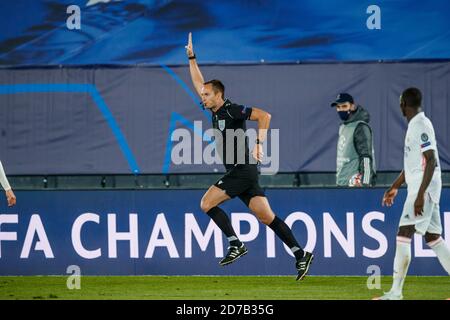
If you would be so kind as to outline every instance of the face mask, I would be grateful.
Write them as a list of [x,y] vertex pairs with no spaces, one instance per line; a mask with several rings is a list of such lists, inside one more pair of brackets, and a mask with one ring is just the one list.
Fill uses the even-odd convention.
[[341,119],[341,120],[345,121],[348,120],[349,117],[351,113],[350,111],[338,111],[338,114]]

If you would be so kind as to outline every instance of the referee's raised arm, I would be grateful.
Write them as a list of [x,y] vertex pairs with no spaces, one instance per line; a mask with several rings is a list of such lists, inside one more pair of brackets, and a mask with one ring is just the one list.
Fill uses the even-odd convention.
[[204,79],[202,75],[196,60],[196,57],[193,49],[192,38],[192,34],[190,31],[188,38],[188,44],[185,46],[187,55],[189,60],[189,64],[191,77],[193,84],[199,96],[201,97],[201,90],[203,86],[204,82]]

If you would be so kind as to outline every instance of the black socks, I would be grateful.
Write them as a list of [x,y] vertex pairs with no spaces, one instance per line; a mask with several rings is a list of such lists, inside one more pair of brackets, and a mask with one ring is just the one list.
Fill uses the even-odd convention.
[[275,216],[275,218],[269,226],[275,233],[291,250],[297,260],[298,260],[304,256],[304,252],[296,240],[291,230],[284,221]]
[[[275,216],[275,218],[269,226],[275,233],[291,250],[297,260],[298,260],[304,256],[304,252],[298,243],[293,234],[291,230],[284,221]],[[225,212],[220,208],[216,206],[210,209],[207,214],[216,224],[222,231],[226,236],[231,246],[241,247],[242,243],[237,237],[232,227],[231,222],[229,218]]]
[[207,212],[207,214],[216,224],[222,231],[226,236],[231,246],[241,247],[242,243],[237,237],[232,227],[231,222],[229,218],[225,212],[217,206],[212,208]]

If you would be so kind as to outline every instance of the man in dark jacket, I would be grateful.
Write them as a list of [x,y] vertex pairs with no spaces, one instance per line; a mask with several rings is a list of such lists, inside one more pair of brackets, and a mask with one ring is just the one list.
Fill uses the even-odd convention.
[[370,116],[368,112],[360,106],[355,104],[352,96],[347,93],[340,93],[330,107],[335,107],[342,122],[339,129],[339,137],[337,147],[337,161],[336,184],[339,186],[348,186],[352,187],[371,186],[375,185],[376,172],[375,159],[373,145],[373,137],[372,130],[369,124]]

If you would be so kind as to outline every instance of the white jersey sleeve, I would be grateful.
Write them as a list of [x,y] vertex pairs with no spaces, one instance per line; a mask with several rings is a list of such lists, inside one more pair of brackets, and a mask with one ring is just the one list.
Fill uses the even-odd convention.
[[8,181],[1,162],[0,160],[0,182],[2,186],[5,191],[10,190],[11,188]]
[[430,122],[428,121],[423,121],[425,122],[420,122],[416,131],[416,137],[414,137],[416,141],[418,141],[420,148],[421,153],[424,153],[425,151],[432,150],[437,150],[436,140],[434,130]]

